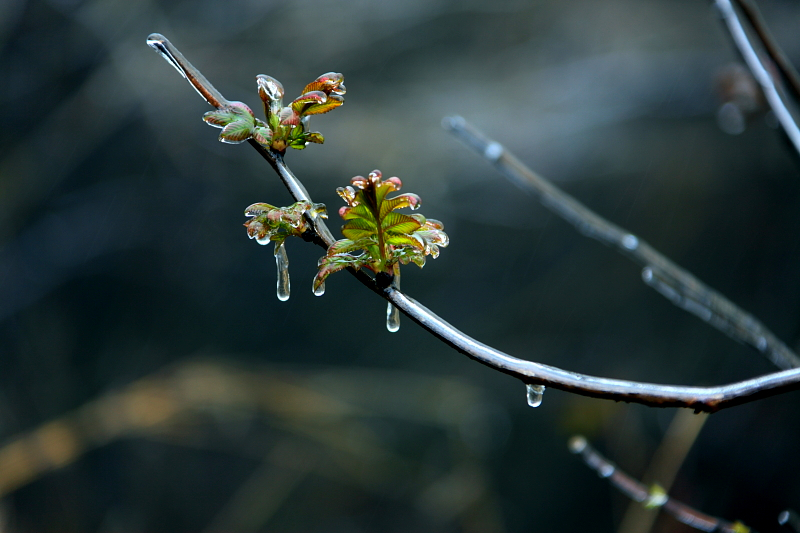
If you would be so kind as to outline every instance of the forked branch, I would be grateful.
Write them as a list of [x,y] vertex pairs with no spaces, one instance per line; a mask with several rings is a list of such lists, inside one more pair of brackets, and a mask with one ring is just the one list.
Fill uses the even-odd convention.
[[[393,286],[374,280],[363,271],[350,271],[366,286],[389,301],[422,327],[456,350],[481,363],[517,378],[529,385],[545,386],[592,397],[639,403],[652,406],[693,408],[698,411],[712,411],[800,388],[800,369],[793,369],[718,387],[688,387],[653,384],[589,376],[530,361],[515,358],[469,337]],[[152,34],[146,42],[179,70],[208,103],[219,109],[225,107],[227,101],[183,56],[166,38],[159,34]],[[251,143],[276,171],[296,201],[312,201],[302,184],[287,167],[281,155],[252,141]],[[327,248],[334,240],[324,222],[318,218],[309,221],[317,234],[316,243]]]
[[542,205],[574,226],[582,233],[616,249],[622,254],[643,266],[642,277],[644,282],[672,301],[676,305],[694,314],[734,339],[754,347],[778,367],[784,369],[800,367],[800,358],[753,316],[738,307],[721,294],[707,286],[690,273],[677,265],[636,235],[608,221],[526,166],[499,143],[487,137],[461,117],[450,117],[443,120],[443,126],[468,146],[482,156],[513,183],[534,195]]

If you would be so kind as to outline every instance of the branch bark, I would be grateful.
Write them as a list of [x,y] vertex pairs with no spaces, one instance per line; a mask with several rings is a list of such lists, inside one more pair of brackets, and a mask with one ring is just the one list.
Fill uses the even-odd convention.
[[[712,412],[724,408],[800,388],[800,368],[789,370],[718,387],[686,387],[645,383],[596,377],[567,371],[554,367],[513,357],[469,337],[393,286],[381,287],[364,271],[350,271],[366,286],[389,301],[415,322],[451,347],[473,359],[499,371],[515,377],[527,384],[542,385],[587,396],[664,407],[683,407]],[[217,108],[223,107],[229,103],[183,56],[162,34],[151,34],[146,42],[179,71],[208,103]],[[257,143],[251,142],[279,175],[296,201],[312,201],[302,184],[287,167],[280,153],[264,149]],[[326,248],[334,239],[321,219],[316,219],[311,221],[319,236],[317,243]]]

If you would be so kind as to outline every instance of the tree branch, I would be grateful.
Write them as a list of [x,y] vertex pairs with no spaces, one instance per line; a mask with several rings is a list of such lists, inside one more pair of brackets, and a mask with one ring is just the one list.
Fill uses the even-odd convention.
[[[797,80],[789,62],[784,60],[778,46],[771,39],[760,21],[755,6],[745,1],[736,2],[747,12],[752,24],[756,25],[756,30],[746,28],[731,0],[715,0],[714,4],[718,9],[734,42],[746,64],[761,87],[767,101],[796,151],[800,154],[800,130],[797,105],[787,95],[777,71],[782,70],[791,85]],[[755,38],[750,37],[755,32]]]
[[468,146],[480,154],[512,182],[521,188],[534,194],[545,207],[571,224],[583,234],[615,248],[623,255],[644,266],[642,273],[643,281],[683,309],[699,317],[736,340],[756,348],[778,367],[784,369],[800,367],[800,358],[752,315],[748,314],[719,293],[704,284],[690,273],[680,267],[637,236],[603,218],[526,166],[498,142],[491,140],[461,117],[450,117],[443,120],[443,126]]
[[661,508],[681,522],[702,531],[711,532],[736,533],[756,533],[740,522],[731,523],[702,513],[687,505],[671,498],[664,493],[650,488],[636,480],[621,470],[589,445],[585,438],[581,436],[575,436],[570,439],[569,448],[572,453],[579,454],[585,463],[602,477],[607,478],[612,485],[629,498],[650,508]]
[[[800,388],[800,369],[793,369],[723,386],[702,388],[653,384],[588,376],[533,362],[515,358],[469,337],[393,286],[383,287],[364,272],[349,269],[364,285],[389,301],[419,325],[450,346],[469,357],[490,367],[520,379],[527,384],[542,385],[586,396],[639,403],[652,406],[693,408],[698,411],[712,411]],[[175,66],[211,105],[225,106],[227,101],[161,34],[151,34],[147,43]],[[256,143],[251,143],[270,163],[284,182],[295,200],[311,201],[302,185],[286,166],[280,153],[266,150]],[[315,242],[324,248],[333,240],[323,221],[317,218],[311,222],[321,237]]]

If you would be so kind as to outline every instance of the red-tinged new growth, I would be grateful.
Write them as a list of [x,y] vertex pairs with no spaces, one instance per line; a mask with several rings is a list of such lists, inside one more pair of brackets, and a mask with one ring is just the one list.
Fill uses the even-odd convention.
[[265,245],[272,241],[279,247],[289,236],[300,236],[311,227],[303,214],[309,212],[312,218],[318,217],[327,218],[325,204],[313,204],[307,201],[299,201],[288,207],[276,207],[266,203],[256,203],[249,206],[245,211],[245,215],[252,218],[243,225],[247,228],[247,235],[261,244]]
[[290,280],[288,270],[289,262],[284,243],[289,236],[302,236],[310,227],[305,215],[307,214],[312,218],[320,217],[327,218],[324,204],[313,204],[307,201],[300,201],[288,207],[279,208],[265,203],[258,203],[250,205],[245,211],[245,216],[253,217],[243,225],[247,228],[247,233],[250,238],[256,239],[259,244],[265,245],[271,242],[275,242],[274,251],[277,269],[277,297],[282,301],[288,300],[290,296]]
[[346,90],[342,74],[331,72],[322,75],[305,87],[302,94],[287,106],[283,106],[284,88],[279,81],[269,76],[261,74],[256,77],[259,96],[262,101],[266,118],[266,122],[255,117],[253,111],[242,102],[233,102],[220,109],[208,112],[203,117],[205,122],[215,127],[223,128],[218,140],[228,143],[240,143],[251,138],[266,148],[283,153],[287,148],[302,149],[310,143],[322,144],[325,138],[318,132],[308,131],[309,116],[326,113],[343,104]]
[[[427,256],[438,257],[441,248],[450,244],[441,222],[416,214],[406,215],[395,211],[401,208],[418,209],[421,199],[411,192],[387,198],[388,193],[400,190],[402,184],[399,178],[393,177],[383,181],[379,170],[373,170],[367,179],[359,175],[352,179],[350,186],[338,188],[337,192],[347,204],[339,210],[339,214],[346,222],[342,228],[343,239],[335,242],[328,249],[326,256],[320,259],[318,272],[313,283],[315,293],[319,293],[326,279],[332,273],[350,266],[357,269],[366,268],[376,273],[382,272],[392,275],[399,273],[399,264],[415,263],[420,267],[424,266]],[[362,254],[354,255],[350,253],[361,250]]]

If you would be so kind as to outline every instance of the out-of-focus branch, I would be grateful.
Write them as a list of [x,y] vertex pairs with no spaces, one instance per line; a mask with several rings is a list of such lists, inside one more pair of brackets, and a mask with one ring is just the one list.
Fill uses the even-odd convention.
[[756,4],[751,0],[735,0],[737,5],[757,35],[762,45],[772,61],[780,71],[784,78],[789,89],[791,89],[795,98],[800,99],[800,75],[788,59],[769,30]]
[[450,117],[443,120],[443,126],[468,146],[480,154],[505,176],[521,188],[534,194],[544,206],[574,226],[583,234],[615,248],[625,256],[644,266],[642,276],[643,281],[666,297],[676,305],[694,314],[734,339],[753,346],[777,366],[784,369],[800,367],[800,358],[752,315],[748,314],[719,293],[704,284],[690,273],[680,267],[635,235],[603,218],[526,166],[499,143],[490,139],[461,117]]
[[800,532],[800,516],[795,510],[788,509],[783,511],[779,514],[778,519],[779,524],[784,525],[788,525],[797,532]]
[[[490,367],[515,377],[529,385],[550,387],[587,396],[664,407],[682,407],[711,412],[757,399],[800,388],[800,368],[783,371],[727,385],[714,387],[686,387],[645,383],[596,377],[567,371],[547,365],[515,358],[471,338],[392,285],[386,286],[379,284],[364,272],[349,269],[367,287],[384,297],[418,324],[448,345],[471,358]],[[226,101],[162,35],[152,34],[147,43],[155,49],[180,71],[195,73],[185,77],[209,103]],[[272,165],[296,200],[311,201],[302,185],[286,166],[280,154],[265,150],[256,143],[252,143]],[[323,222],[318,218],[311,221],[321,237],[315,242],[326,248],[333,239],[320,231],[328,231]],[[172,52],[165,55],[164,50]],[[209,100],[206,95],[213,95]]]
[[602,477],[608,479],[610,483],[627,497],[650,508],[661,508],[679,521],[701,531],[710,532],[739,533],[756,533],[739,521],[733,523],[702,513],[687,505],[671,498],[657,485],[649,488],[624,472],[590,446],[583,436],[575,436],[570,439],[569,448],[572,453],[579,454],[587,465],[598,473]]
[[738,10],[730,0],[715,0],[715,4],[719,11],[734,42],[746,64],[761,87],[767,101],[796,151],[800,154],[800,121],[797,103],[792,101],[786,93],[778,71],[782,71],[791,85],[796,81],[796,75],[790,74],[793,70],[788,62],[784,60],[776,43],[769,37],[754,5],[739,1],[737,3],[749,18],[749,23],[742,20]]

